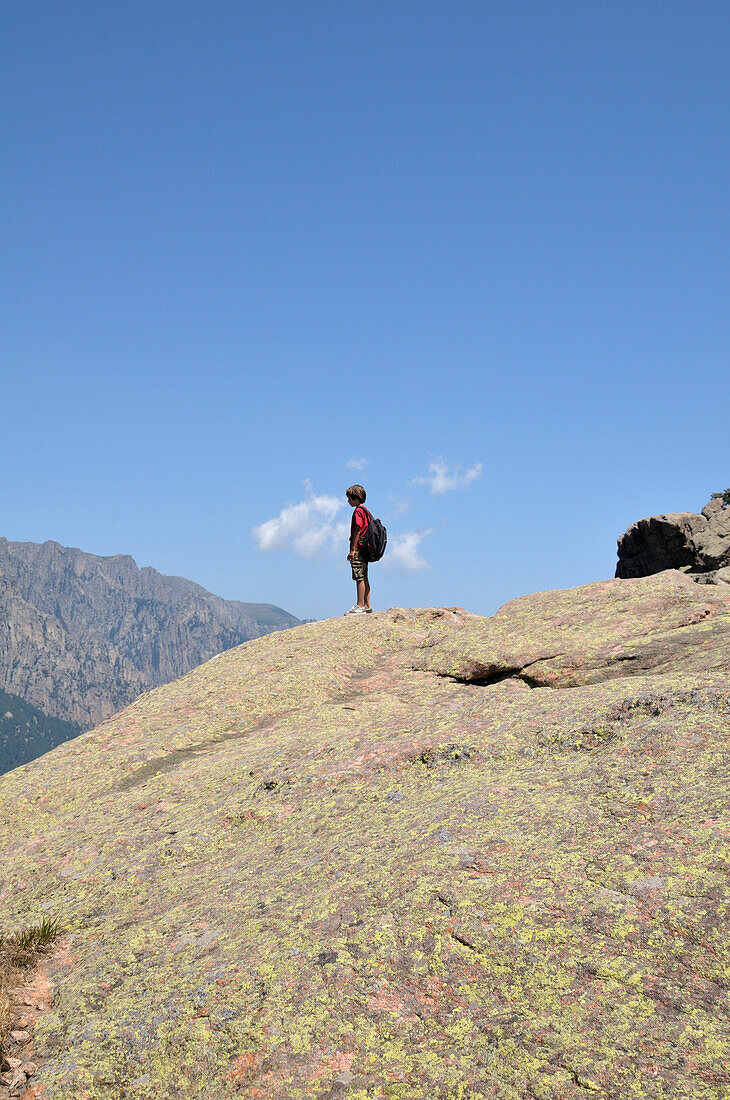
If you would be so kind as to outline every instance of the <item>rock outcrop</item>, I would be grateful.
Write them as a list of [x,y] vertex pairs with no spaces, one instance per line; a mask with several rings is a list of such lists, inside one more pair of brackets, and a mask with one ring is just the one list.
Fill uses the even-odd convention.
[[730,593],[671,570],[645,579],[615,580],[515,599],[489,620],[455,609],[397,610],[306,625],[231,650],[147,695],[92,731],[1,778],[0,934],[47,917],[60,921],[62,937],[38,980],[52,1000],[16,1043],[33,1068],[26,1100],[154,1100],[240,1097],[246,1100],[477,1100],[577,1100],[591,1094],[618,1100],[722,1100],[730,1090],[727,777],[730,760]]
[[166,576],[149,567],[139,569],[130,556],[100,557],[54,543],[16,543],[0,537],[0,688],[33,704],[46,713],[87,728],[110,716],[144,691],[178,677],[221,651],[274,630],[298,624],[298,620],[276,606],[225,601],[184,578]]
[[667,569],[680,569],[701,583],[716,584],[730,584],[730,506],[721,494],[705,505],[700,514],[690,513],[667,514],[649,517],[633,523],[618,540],[618,562],[615,577],[626,578],[649,576]]

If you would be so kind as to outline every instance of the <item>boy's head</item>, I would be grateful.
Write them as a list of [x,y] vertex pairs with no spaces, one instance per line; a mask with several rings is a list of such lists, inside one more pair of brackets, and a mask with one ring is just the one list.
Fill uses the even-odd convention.
[[349,487],[346,491],[348,502],[351,506],[356,507],[364,503],[366,499],[366,492],[362,485],[356,484]]

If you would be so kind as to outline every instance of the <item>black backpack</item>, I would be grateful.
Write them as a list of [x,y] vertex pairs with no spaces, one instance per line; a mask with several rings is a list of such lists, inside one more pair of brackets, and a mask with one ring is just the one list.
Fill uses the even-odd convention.
[[373,518],[370,512],[363,507],[369,518],[369,522],[360,552],[364,560],[368,562],[374,562],[382,559],[387,543],[387,532],[385,527],[378,518]]

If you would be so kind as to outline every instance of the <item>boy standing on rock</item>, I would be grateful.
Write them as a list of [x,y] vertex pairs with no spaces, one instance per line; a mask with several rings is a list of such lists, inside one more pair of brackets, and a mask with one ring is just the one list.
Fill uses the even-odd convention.
[[361,549],[370,521],[370,513],[364,506],[366,491],[360,484],[354,484],[346,492],[347,501],[354,510],[352,518],[350,536],[350,550],[347,557],[352,566],[352,577],[356,584],[356,604],[345,614],[365,614],[373,612],[370,606],[370,588],[368,576],[368,563],[361,554]]

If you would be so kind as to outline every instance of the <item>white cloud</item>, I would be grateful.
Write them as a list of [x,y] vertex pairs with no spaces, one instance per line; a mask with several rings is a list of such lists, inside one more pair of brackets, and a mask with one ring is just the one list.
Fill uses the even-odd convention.
[[410,509],[411,505],[410,500],[404,499],[398,499],[391,496],[388,498],[391,505],[391,512],[395,515],[401,515]]
[[429,568],[428,562],[419,555],[419,546],[423,539],[430,534],[432,529],[419,532],[405,532],[389,538],[386,553],[383,559],[383,565],[389,571],[411,574]]
[[429,463],[429,470],[427,475],[414,478],[412,484],[429,485],[432,494],[441,494],[455,489],[464,488],[480,477],[484,466],[480,461],[464,472],[460,465],[449,467],[443,458],[436,458]]
[[367,466],[370,460],[365,458],[352,458],[346,462],[346,468],[361,471]]
[[309,481],[304,483],[308,495],[302,502],[285,506],[277,516],[251,529],[260,551],[266,553],[279,550],[287,550],[309,559],[322,557],[329,553],[346,552],[349,525],[346,521],[335,522],[336,515],[344,505],[344,501],[332,496],[315,494]]

